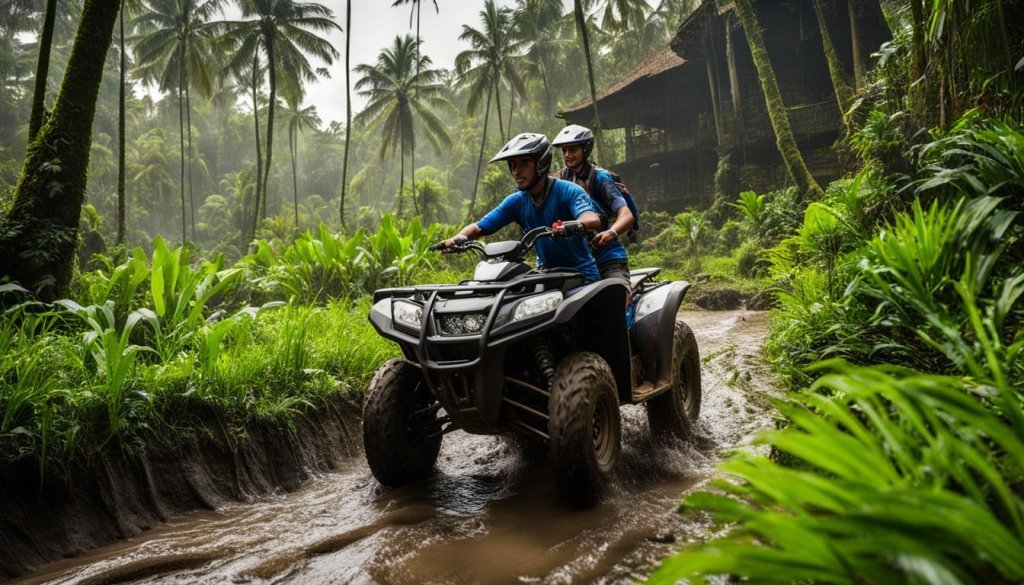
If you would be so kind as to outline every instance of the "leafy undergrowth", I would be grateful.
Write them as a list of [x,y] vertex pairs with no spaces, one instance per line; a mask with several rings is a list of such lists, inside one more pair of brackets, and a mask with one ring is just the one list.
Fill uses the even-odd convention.
[[729,575],[757,582],[912,583],[1018,582],[1024,577],[1024,337],[1020,324],[1024,321],[1024,132],[1014,123],[984,120],[970,113],[948,133],[933,133],[933,141],[915,150],[904,168],[914,169],[914,176],[886,177],[871,164],[855,177],[831,184],[823,200],[808,204],[801,221],[768,252],[770,274],[780,293],[767,353],[783,379],[796,391],[775,404],[783,418],[780,428],[760,438],[771,450],[771,458],[738,452],[727,457],[713,491],[693,494],[681,506],[686,513],[711,515],[721,527],[721,537],[668,559],[650,579],[650,583],[704,582],[709,575]]

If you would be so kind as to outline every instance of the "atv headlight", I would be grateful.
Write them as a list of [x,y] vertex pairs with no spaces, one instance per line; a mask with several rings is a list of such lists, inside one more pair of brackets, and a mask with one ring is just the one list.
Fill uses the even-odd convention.
[[468,314],[446,315],[439,316],[439,324],[442,333],[446,335],[465,335],[479,333],[482,329],[486,321],[487,313],[466,313]]
[[555,309],[563,299],[563,295],[561,291],[556,290],[527,298],[520,302],[515,308],[512,318],[513,321],[517,321],[535,316]]
[[400,300],[396,300],[393,304],[392,308],[394,321],[405,326],[418,329],[421,327],[422,319],[422,307],[412,302]]

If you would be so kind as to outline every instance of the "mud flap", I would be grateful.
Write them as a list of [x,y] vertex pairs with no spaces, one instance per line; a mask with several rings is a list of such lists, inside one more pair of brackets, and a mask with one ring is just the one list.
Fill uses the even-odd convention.
[[663,299],[660,307],[637,321],[630,333],[631,341],[636,353],[640,355],[644,366],[644,378],[657,386],[661,385],[671,377],[674,329],[676,317],[682,301],[691,285],[685,281],[674,281],[647,294],[654,294]]

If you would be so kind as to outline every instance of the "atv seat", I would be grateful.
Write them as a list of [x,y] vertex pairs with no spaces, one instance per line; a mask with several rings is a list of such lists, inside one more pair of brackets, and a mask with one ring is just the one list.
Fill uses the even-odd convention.
[[642,268],[631,270],[629,278],[630,282],[630,290],[634,291],[645,281],[654,278],[661,272],[661,268]]

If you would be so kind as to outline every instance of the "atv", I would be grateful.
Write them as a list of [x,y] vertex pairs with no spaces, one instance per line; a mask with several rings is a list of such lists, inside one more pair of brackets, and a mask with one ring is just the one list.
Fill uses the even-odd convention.
[[587,284],[581,272],[569,269],[535,269],[525,259],[539,239],[552,236],[553,229],[540,226],[518,240],[489,243],[467,241],[449,252],[477,252],[481,257],[472,279],[453,285],[428,285],[376,290],[369,319],[380,335],[398,344],[405,358],[388,361],[379,368],[365,393],[363,421],[364,450],[373,475],[385,486],[406,485],[428,474],[436,463],[443,435],[457,429],[476,434],[515,433],[547,444],[560,492],[578,503],[591,506],[602,497],[621,450],[620,404],[645,404],[651,432],[658,437],[689,438],[699,414],[701,403],[700,358],[692,330],[675,316],[690,285],[685,281],[659,282],[657,267],[631,271],[629,290],[621,280],[603,280]]

